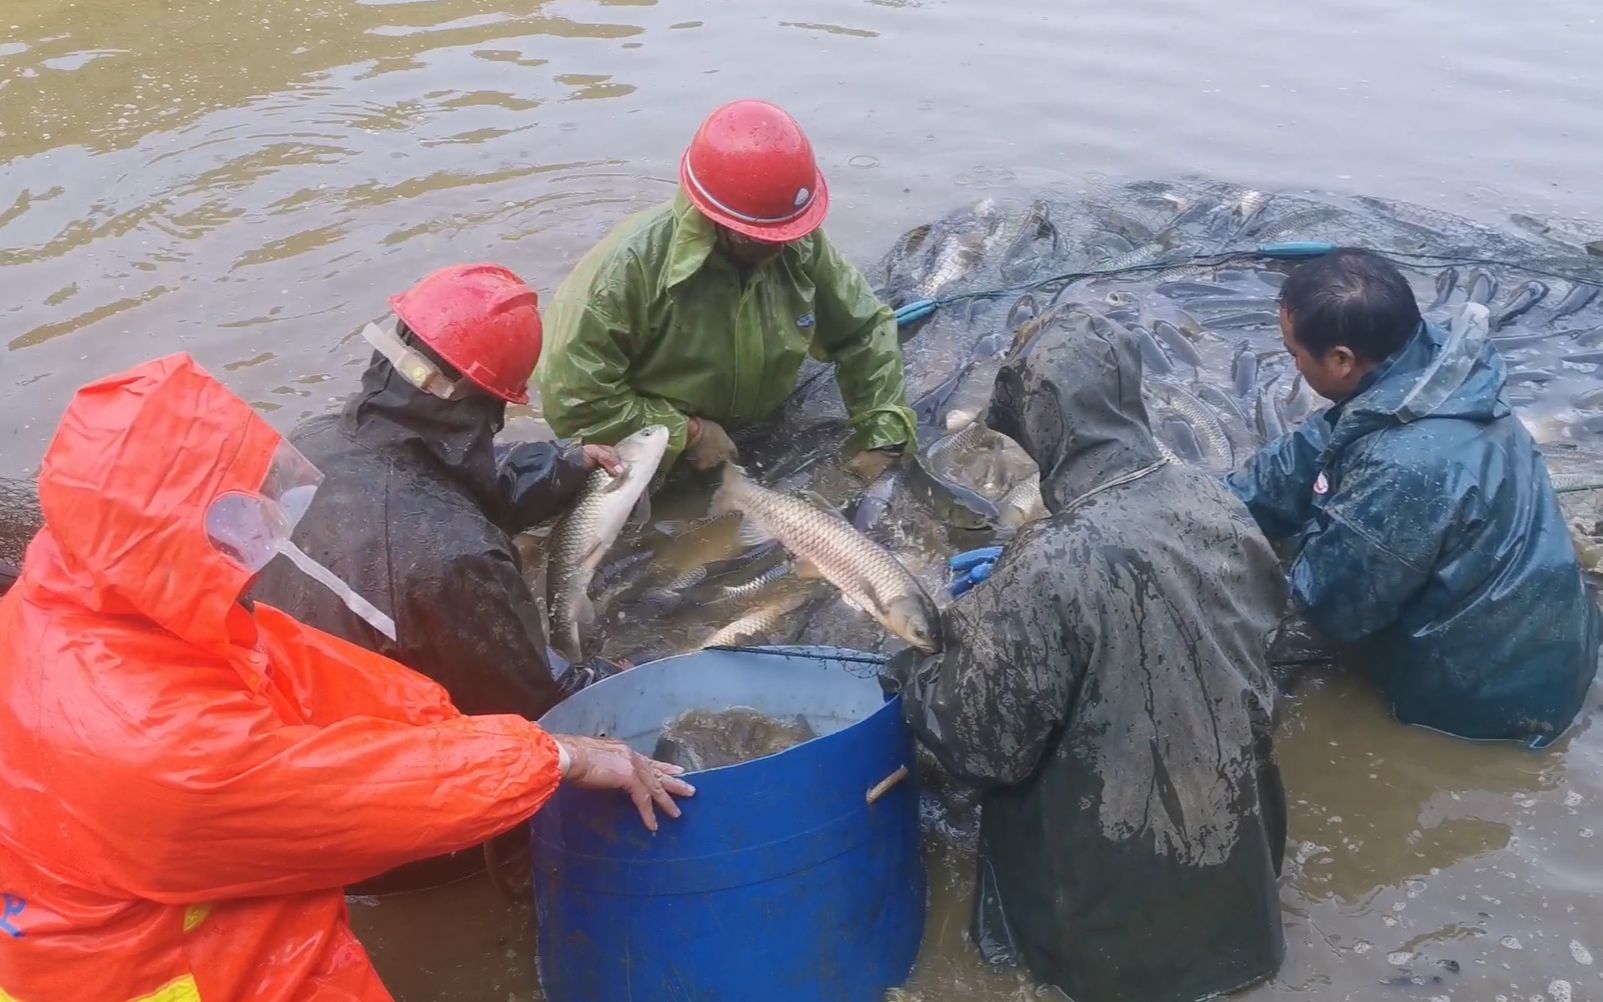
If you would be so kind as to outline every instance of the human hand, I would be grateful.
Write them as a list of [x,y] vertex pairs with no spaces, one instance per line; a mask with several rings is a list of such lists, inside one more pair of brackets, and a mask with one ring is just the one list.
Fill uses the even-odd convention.
[[684,454],[685,459],[692,469],[703,472],[715,469],[738,458],[738,449],[725,431],[719,424],[708,419],[691,417],[687,447]]
[[681,817],[681,810],[672,798],[693,796],[696,789],[680,778],[685,770],[680,767],[653,760],[634,752],[621,741],[565,735],[553,735],[559,746],[567,753],[568,761],[563,781],[583,789],[618,790],[626,793],[634,803],[646,828],[654,832],[659,829],[654,810],[659,809],[672,818]]
[[989,577],[996,561],[1001,556],[1002,546],[990,546],[967,551],[950,558],[949,566],[954,575],[948,589],[954,597],[958,597]]
[[615,448],[605,445],[587,444],[582,447],[582,452],[585,468],[592,471],[599,468],[604,469],[613,477],[623,476],[625,469],[620,457]]
[[898,448],[881,448],[861,450],[847,465],[848,472],[865,481],[873,481],[889,467],[901,458],[902,450]]

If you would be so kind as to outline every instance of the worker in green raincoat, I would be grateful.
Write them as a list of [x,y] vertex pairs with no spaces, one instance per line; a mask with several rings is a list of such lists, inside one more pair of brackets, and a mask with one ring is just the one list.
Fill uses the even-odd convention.
[[818,228],[827,211],[828,193],[805,134],[788,114],[769,103],[747,100],[717,109],[702,126],[681,162],[681,191],[672,202],[631,217],[584,257],[557,292],[547,315],[548,346],[535,375],[546,419],[558,435],[608,445],[647,425],[662,424],[672,433],[664,470],[682,454],[693,468],[706,470],[739,457],[727,431],[768,417],[793,390],[806,353],[833,363],[860,453],[852,467],[869,476],[915,439],[915,415],[908,409],[895,317]]

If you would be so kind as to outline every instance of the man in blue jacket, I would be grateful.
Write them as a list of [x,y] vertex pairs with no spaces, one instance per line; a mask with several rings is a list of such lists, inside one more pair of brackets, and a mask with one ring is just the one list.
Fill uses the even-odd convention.
[[1601,618],[1583,578],[1542,456],[1502,395],[1505,365],[1487,335],[1484,307],[1469,304],[1450,332],[1423,320],[1408,283],[1391,263],[1370,251],[1342,248],[1304,265],[1285,282],[1281,294],[1281,336],[1310,387],[1336,403],[1269,445],[1229,480],[1270,539],[1295,538],[1296,554],[1290,573],[1293,597],[1315,626],[1376,681],[1400,720],[1471,738],[1520,740],[1538,748],[1553,742],[1574,719],[1596,670]]

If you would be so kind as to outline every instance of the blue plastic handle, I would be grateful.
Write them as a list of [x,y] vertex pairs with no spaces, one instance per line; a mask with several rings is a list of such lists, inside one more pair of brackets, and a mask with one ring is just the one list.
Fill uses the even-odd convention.
[[952,571],[959,572],[967,571],[982,563],[993,562],[998,559],[1002,551],[1002,546],[991,546],[976,549],[957,554],[949,559],[949,566]]
[[903,326],[924,318],[930,315],[937,309],[939,304],[933,299],[924,299],[905,304],[894,312],[898,326]]
[[1293,259],[1318,257],[1336,250],[1335,244],[1319,242],[1284,242],[1263,245],[1257,248],[1256,253],[1264,257],[1279,259]]

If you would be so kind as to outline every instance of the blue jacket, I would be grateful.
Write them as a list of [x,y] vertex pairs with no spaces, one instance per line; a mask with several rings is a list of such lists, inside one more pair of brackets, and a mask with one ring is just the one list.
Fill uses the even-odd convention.
[[1310,417],[1298,430],[1271,443],[1229,481],[1271,540],[1297,536],[1291,592],[1314,624],[1372,676],[1400,720],[1471,738],[1520,739],[1538,748],[1552,742],[1573,721],[1596,670],[1601,618],[1583,578],[1543,457],[1503,397],[1505,367],[1482,324],[1469,323],[1451,333],[1428,323],[1366,380],[1357,396]]

